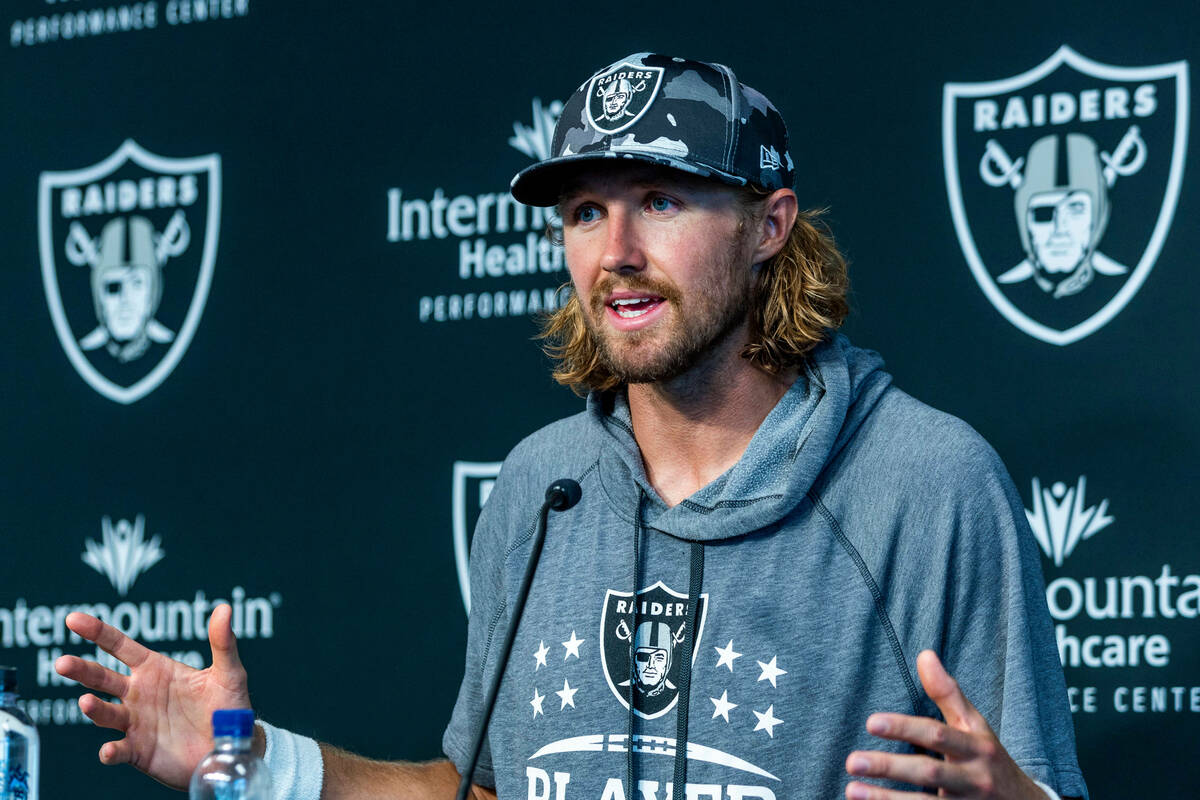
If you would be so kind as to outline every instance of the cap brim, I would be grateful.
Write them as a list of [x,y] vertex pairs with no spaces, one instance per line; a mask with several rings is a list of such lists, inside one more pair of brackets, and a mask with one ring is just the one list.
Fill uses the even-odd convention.
[[536,163],[519,172],[511,181],[511,193],[515,199],[526,205],[543,207],[554,206],[559,202],[563,189],[580,169],[596,161],[633,160],[664,166],[702,177],[712,178],[734,186],[748,185],[745,179],[709,166],[689,162],[673,156],[658,152],[627,150],[618,151],[604,150],[561,156]]

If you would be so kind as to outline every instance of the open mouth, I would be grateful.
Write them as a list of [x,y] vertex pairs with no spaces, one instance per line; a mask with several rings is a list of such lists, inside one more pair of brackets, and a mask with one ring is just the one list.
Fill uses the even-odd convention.
[[621,319],[632,319],[642,316],[655,308],[663,302],[664,298],[656,296],[631,297],[617,298],[610,301],[608,305]]

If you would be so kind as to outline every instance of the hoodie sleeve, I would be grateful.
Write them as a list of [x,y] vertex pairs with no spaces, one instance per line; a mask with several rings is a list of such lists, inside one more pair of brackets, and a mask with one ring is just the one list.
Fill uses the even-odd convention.
[[1087,790],[1076,762],[1073,724],[1068,705],[1065,684],[1044,595],[1044,581],[1037,549],[1019,495],[998,456],[980,439],[970,458],[970,469],[961,471],[958,490],[951,495],[954,524],[947,574],[942,656],[947,669],[958,681],[965,695],[982,713],[1016,763],[1034,779],[1046,783],[1063,796],[1087,797]]

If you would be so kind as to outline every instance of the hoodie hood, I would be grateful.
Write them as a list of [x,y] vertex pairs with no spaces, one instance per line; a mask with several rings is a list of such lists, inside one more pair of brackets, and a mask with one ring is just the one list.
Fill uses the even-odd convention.
[[839,334],[818,346],[811,354],[805,370],[761,424],[740,460],[728,471],[674,507],[667,507],[649,484],[635,439],[625,393],[591,393],[587,403],[589,422],[603,442],[600,464],[601,483],[616,512],[632,521],[639,502],[636,486],[645,494],[641,524],[681,539],[706,542],[737,538],[769,526],[784,517],[801,502],[827,464],[833,460],[861,425],[892,381],[878,353],[854,347]]

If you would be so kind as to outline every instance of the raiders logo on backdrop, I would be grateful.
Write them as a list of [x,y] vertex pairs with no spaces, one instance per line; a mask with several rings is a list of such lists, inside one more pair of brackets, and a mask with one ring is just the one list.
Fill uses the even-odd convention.
[[452,530],[457,573],[465,609],[469,614],[470,606],[469,556],[475,526],[498,476],[502,462],[477,462],[455,461],[453,465],[452,490]]
[[111,155],[96,165],[70,171],[42,172],[39,183],[39,241],[43,281],[50,313],[61,343],[72,365],[90,386],[105,397],[124,404],[135,402],[157,388],[176,366],[190,344],[204,309],[212,276],[218,239],[220,208],[220,162],[218,154],[180,159],[157,156],[128,139]]
[[1064,46],[1042,64],[1023,74],[997,81],[945,84],[943,101],[943,154],[948,196],[959,241],[974,276],[989,301],[1018,329],[1049,344],[1066,345],[1090,335],[1114,318],[1140,289],[1158,258],[1173,219],[1184,169],[1189,111],[1187,61],[1144,67],[1116,67],[1093,61]]
[[[672,590],[660,581],[636,593],[637,623],[634,629],[634,597],[632,593],[610,590],[606,592],[601,618],[601,656],[607,684],[623,706],[628,709],[628,697],[632,688],[635,714],[647,719],[656,718],[668,712],[677,703],[679,669],[683,659],[690,656],[685,651],[685,636],[689,597]],[[702,639],[709,595],[700,594],[692,657],[693,663]]]
[[663,68],[636,66],[625,62],[592,78],[589,87],[587,107],[588,118],[594,128],[604,133],[614,134],[632,125],[643,116],[657,95],[663,74]]

